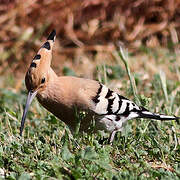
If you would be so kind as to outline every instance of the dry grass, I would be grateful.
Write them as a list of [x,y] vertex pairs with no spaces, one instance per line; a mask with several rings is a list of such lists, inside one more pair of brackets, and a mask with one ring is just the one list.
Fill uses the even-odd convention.
[[92,77],[93,73],[89,73],[94,69],[92,64],[96,65],[103,60],[110,59],[110,64],[113,60],[111,52],[117,48],[114,44],[118,41],[122,41],[131,52],[137,52],[141,46],[145,45],[152,48],[159,46],[171,46],[178,54],[178,40],[180,36],[180,1],[178,0],[129,0],[125,1],[113,0],[98,0],[86,1],[76,0],[78,1],[68,0],[40,1],[36,0],[23,2],[23,0],[0,0],[0,32],[1,36],[0,41],[0,74],[9,73],[15,74],[18,77],[22,77],[22,72],[24,73],[30,61],[46,36],[54,28],[57,30],[58,38],[56,45],[54,56],[55,61],[54,64],[58,72],[61,72],[64,65],[68,66],[74,69],[78,66],[79,75],[85,73],[83,68],[90,65],[90,71],[85,76]]

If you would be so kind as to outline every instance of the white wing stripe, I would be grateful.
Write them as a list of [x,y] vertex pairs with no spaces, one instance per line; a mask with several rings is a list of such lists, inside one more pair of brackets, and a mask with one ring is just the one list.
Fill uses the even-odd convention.
[[102,85],[102,89],[99,95],[100,96],[105,97],[106,96],[108,92],[108,88],[106,86]]
[[115,96],[114,102],[113,100],[112,108],[111,108],[113,113],[115,113],[119,108],[119,102],[120,100],[117,94],[115,93],[113,93],[113,99]]
[[127,103],[123,100],[122,99],[122,104],[120,108],[120,109],[117,114],[121,114],[125,112],[127,105]]
[[101,96],[97,99],[100,100],[99,103],[96,104],[95,112],[99,114],[106,114],[107,113],[108,101],[108,100]]

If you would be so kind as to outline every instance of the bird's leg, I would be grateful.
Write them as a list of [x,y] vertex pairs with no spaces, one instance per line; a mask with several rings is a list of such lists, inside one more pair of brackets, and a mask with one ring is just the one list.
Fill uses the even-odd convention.
[[113,141],[116,133],[117,131],[118,130],[113,130],[115,131],[112,131],[109,137],[108,142],[110,144],[112,144]]

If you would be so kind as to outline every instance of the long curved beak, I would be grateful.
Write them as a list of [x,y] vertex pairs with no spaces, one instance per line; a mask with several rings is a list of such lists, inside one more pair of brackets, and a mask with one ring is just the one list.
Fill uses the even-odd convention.
[[20,136],[22,136],[22,134],[25,122],[26,117],[28,110],[29,107],[32,101],[36,95],[37,93],[37,89],[36,91],[32,92],[34,91],[29,91],[28,93],[28,97],[27,98],[25,107],[22,118],[21,123],[20,132]]

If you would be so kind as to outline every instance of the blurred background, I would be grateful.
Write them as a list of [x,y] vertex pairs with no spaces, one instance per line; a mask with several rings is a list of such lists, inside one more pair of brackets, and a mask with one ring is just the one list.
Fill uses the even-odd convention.
[[[0,87],[10,87],[17,91],[22,88],[24,80],[25,73],[32,59],[53,28],[57,30],[57,37],[54,48],[52,66],[59,75],[69,74],[91,78],[96,78],[98,67],[105,64],[112,66],[117,64],[116,58],[113,54],[118,48],[118,44],[122,44],[127,48],[130,55],[130,67],[133,72],[137,72],[147,80],[151,78],[153,74],[159,72],[159,68],[166,72],[168,79],[180,79],[179,71],[180,53],[179,47],[180,29],[180,0],[83,0],[52,0],[0,0]],[[114,69],[107,67],[107,71],[110,75]],[[176,73],[171,72],[171,67],[173,61],[173,69]]]

